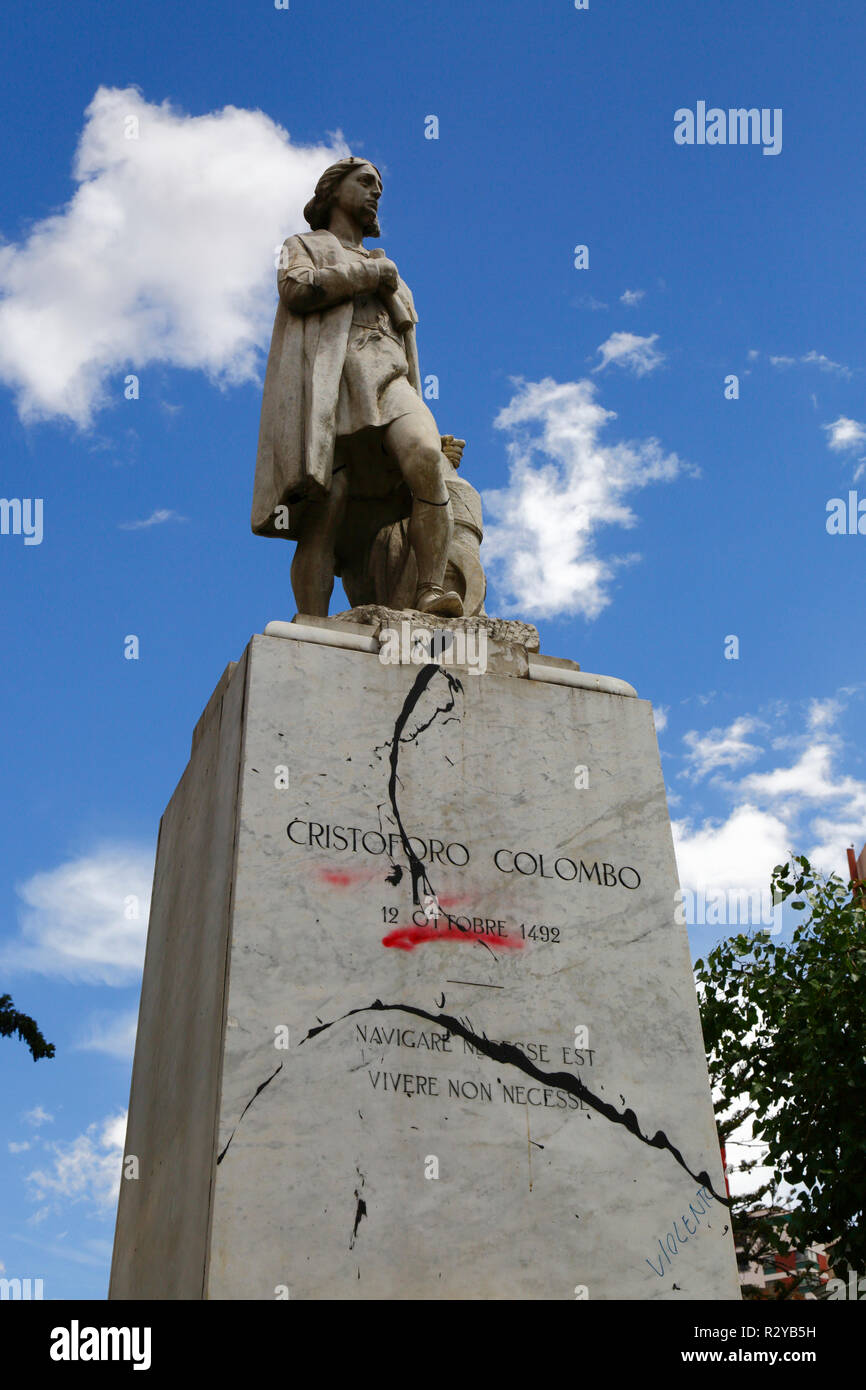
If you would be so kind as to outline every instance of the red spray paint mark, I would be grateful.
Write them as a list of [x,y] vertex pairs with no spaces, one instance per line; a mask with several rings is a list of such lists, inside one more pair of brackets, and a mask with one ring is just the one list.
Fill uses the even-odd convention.
[[344,870],[320,868],[316,871],[319,879],[334,887],[345,888],[364,883],[381,877],[381,869]]
[[497,947],[504,949],[522,949],[524,945],[523,939],[488,933],[482,933],[458,930],[439,931],[431,924],[399,927],[382,938],[382,945],[406,951],[412,951],[416,946],[428,941],[473,943],[480,942],[492,948]]

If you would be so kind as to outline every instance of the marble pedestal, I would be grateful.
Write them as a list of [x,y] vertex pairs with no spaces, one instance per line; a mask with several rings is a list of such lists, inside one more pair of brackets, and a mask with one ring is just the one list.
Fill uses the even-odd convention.
[[195,731],[191,760],[164,816],[160,833],[126,1147],[141,1175],[121,1183],[110,1297],[121,1299],[732,1299],[738,1284],[685,928],[675,923],[676,868],[651,708],[626,685],[531,655],[473,674],[465,669],[379,662],[374,629],[339,623],[253,638],[241,660],[226,671]]

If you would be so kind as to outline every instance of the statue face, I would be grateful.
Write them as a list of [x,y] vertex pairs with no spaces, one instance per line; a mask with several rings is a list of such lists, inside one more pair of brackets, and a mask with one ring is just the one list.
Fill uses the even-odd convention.
[[333,198],[332,207],[339,207],[360,225],[365,236],[380,236],[380,229],[377,214],[378,202],[382,192],[382,185],[375,169],[370,164],[361,164],[345,176],[338,185]]

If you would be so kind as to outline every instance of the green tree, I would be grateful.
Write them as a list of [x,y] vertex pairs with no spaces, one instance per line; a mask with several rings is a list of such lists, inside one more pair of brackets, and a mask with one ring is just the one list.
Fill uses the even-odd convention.
[[862,1218],[866,1201],[866,906],[855,884],[818,873],[804,856],[795,856],[773,870],[771,885],[776,903],[789,900],[791,908],[806,916],[795,925],[790,943],[773,942],[765,933],[737,934],[721,942],[695,967],[705,1041],[722,1143],[750,1116],[753,1138],[766,1144],[765,1155],[742,1164],[741,1171],[749,1171],[759,1162],[772,1168],[772,1177],[734,1202],[733,1227],[736,1235],[763,1246],[771,1228],[744,1221],[745,1212],[756,1205],[779,1206],[776,1194],[783,1180],[797,1190],[783,1205],[791,1212],[784,1224],[795,1248],[834,1242],[833,1264],[866,1270],[866,1227]]
[[8,1037],[16,1034],[28,1046],[35,1062],[41,1058],[52,1058],[55,1054],[55,1045],[47,1043],[34,1019],[16,1010],[10,994],[1,994],[0,999],[0,1037]]

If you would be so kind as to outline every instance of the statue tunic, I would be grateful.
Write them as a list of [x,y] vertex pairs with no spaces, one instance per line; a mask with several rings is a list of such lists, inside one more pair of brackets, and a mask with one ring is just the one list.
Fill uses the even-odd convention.
[[[352,318],[338,396],[335,433],[339,437],[349,436],[371,428],[383,428],[402,416],[417,413],[433,418],[431,412],[409,380],[409,365],[402,337],[394,327],[390,315],[378,295],[372,291],[354,295]],[[370,258],[366,250],[341,243],[346,251],[360,260]]]

